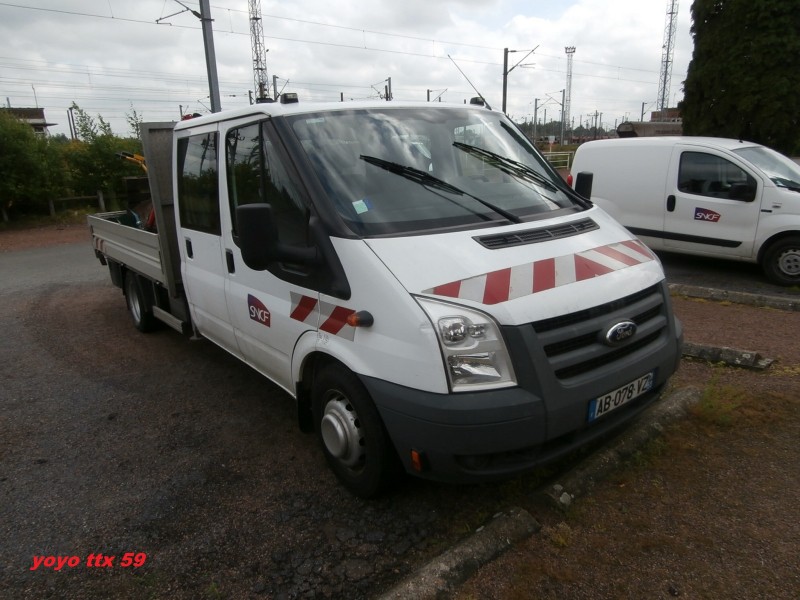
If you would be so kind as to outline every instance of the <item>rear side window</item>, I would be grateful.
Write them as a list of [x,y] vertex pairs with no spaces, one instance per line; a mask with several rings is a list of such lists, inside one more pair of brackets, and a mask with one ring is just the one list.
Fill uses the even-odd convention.
[[735,184],[746,184],[751,187],[756,188],[756,180],[738,166],[723,158],[715,155],[699,152],[685,152],[681,155],[678,184],[678,189],[682,192],[704,196],[725,199],[730,198],[730,188]]
[[182,227],[202,232],[220,235],[220,226],[219,193],[217,159],[217,134],[212,132],[189,137],[178,140],[178,190],[179,216]]

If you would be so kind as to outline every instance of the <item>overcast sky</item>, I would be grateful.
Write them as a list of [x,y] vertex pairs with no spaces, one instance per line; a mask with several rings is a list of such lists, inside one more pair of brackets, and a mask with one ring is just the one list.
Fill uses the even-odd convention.
[[[518,51],[509,55],[509,68],[523,61],[508,74],[508,113],[519,121],[532,120],[537,98],[539,121],[560,119],[561,90],[567,87],[566,46],[575,46],[569,115],[576,126],[597,111],[608,128],[625,119],[639,120],[643,102],[648,113],[656,107],[668,0],[296,0],[287,2],[260,0],[269,81],[278,75],[278,91],[298,92],[301,102],[377,98],[390,77],[394,99],[426,101],[427,95],[458,104],[475,95],[468,79],[498,111],[502,103],[503,47]],[[0,84],[3,106],[44,107],[48,121],[58,123],[50,132],[69,134],[66,111],[73,101],[92,115],[102,114],[117,135],[131,134],[125,117],[134,111],[147,121],[177,120],[182,112],[210,112],[210,105],[200,20],[175,0],[0,0]],[[222,109],[246,106],[254,84],[248,0],[210,0]],[[682,98],[682,85],[692,53],[690,0],[679,1],[670,97],[672,107]],[[183,1],[184,5],[199,12],[199,1]]]

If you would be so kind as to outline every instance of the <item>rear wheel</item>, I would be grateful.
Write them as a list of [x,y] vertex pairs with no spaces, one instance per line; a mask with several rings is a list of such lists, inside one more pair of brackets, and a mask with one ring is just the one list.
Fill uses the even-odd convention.
[[141,286],[140,279],[136,273],[128,271],[125,277],[124,291],[128,310],[135,327],[142,332],[149,332],[155,329],[156,325],[156,320],[152,312],[152,308],[146,298]]
[[764,255],[762,266],[764,273],[775,284],[787,286],[800,284],[800,237],[793,236],[781,239],[771,245]]
[[398,473],[396,456],[379,415],[367,391],[356,376],[341,365],[328,365],[317,374],[313,387],[313,413],[316,432],[329,465],[341,482],[355,495],[365,498],[373,497],[384,491]]

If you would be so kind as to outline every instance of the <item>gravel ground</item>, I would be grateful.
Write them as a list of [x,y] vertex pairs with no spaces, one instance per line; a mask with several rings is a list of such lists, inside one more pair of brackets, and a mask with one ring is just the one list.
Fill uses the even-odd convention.
[[[536,492],[548,472],[489,486],[450,487],[405,479],[392,496],[366,503],[342,491],[326,467],[313,437],[297,432],[291,400],[248,368],[207,342],[191,342],[169,330],[143,337],[129,325],[123,298],[91,254],[87,231],[83,226],[0,233],[0,326],[5,333],[0,357],[0,587],[14,598],[152,597],[157,598],[368,598],[378,593],[509,506],[522,506],[544,525],[543,531],[479,572],[459,591],[461,598],[632,598],[689,597],[794,598],[800,596],[797,565],[800,483],[796,442],[800,432],[798,314],[675,298],[675,310],[685,324],[688,341],[752,349],[778,360],[768,374],[685,361],[674,383],[718,390],[693,416],[565,515],[539,503]],[[34,556],[77,556],[81,566],[32,570]],[[115,555],[114,568],[86,567],[89,554]],[[120,566],[126,552],[131,560],[147,555],[141,568]],[[14,272],[4,253],[14,250]]]

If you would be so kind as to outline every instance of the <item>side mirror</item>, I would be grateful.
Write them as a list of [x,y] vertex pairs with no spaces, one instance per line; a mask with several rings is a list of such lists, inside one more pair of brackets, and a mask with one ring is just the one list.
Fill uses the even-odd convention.
[[579,172],[576,177],[575,192],[587,200],[591,199],[593,180],[593,172]]
[[737,183],[732,185],[729,189],[728,197],[731,199],[749,202],[755,201],[757,188],[746,183]]
[[[281,244],[271,205],[263,203],[254,203],[236,207],[236,220],[239,245],[244,263],[253,270],[262,271],[267,269],[272,262],[287,262],[305,265],[314,265],[321,261],[316,247],[298,247]],[[315,234],[317,228],[312,227]]]

